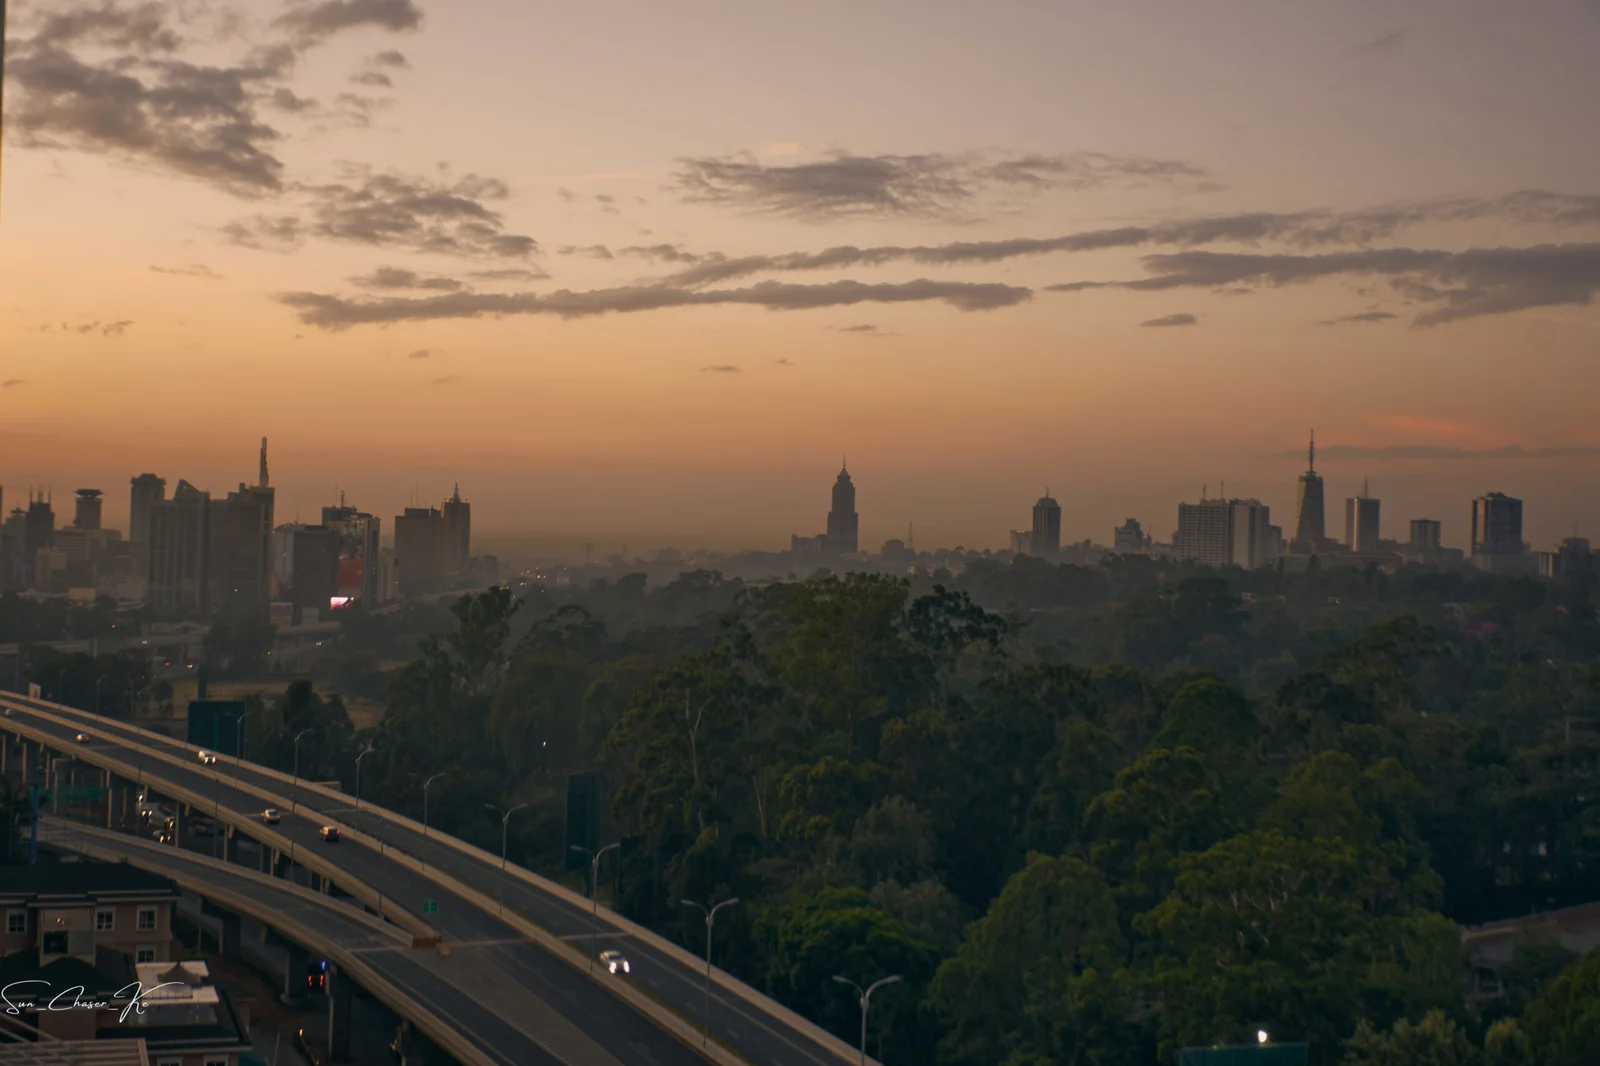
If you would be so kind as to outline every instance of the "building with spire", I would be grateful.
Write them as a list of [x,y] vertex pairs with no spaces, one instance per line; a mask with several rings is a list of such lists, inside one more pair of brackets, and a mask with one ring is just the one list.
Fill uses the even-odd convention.
[[273,539],[275,493],[268,480],[267,439],[263,436],[259,455],[258,482],[254,485],[240,484],[236,492],[231,492],[223,499],[210,501],[207,606],[211,612],[263,620],[269,619],[273,595],[274,563]]
[[1061,509],[1056,500],[1051,497],[1047,488],[1045,495],[1040,498],[1033,507],[1032,533],[1029,543],[1029,554],[1053,562],[1059,558],[1061,541]]
[[1346,545],[1349,551],[1364,554],[1379,552],[1380,522],[1380,502],[1369,495],[1369,483],[1365,478],[1360,495],[1346,499]]
[[1315,448],[1312,430],[1308,452],[1308,470],[1299,477],[1296,505],[1295,530],[1292,542],[1293,551],[1311,553],[1323,549],[1326,541],[1323,479],[1314,469]]
[[839,556],[858,552],[858,519],[855,488],[846,466],[842,466],[832,490],[832,505],[827,520],[827,530],[824,543],[829,554]]
[[444,578],[448,583],[471,577],[470,553],[471,535],[471,504],[460,497],[459,484],[455,484],[451,498],[445,501],[442,508],[445,530]]

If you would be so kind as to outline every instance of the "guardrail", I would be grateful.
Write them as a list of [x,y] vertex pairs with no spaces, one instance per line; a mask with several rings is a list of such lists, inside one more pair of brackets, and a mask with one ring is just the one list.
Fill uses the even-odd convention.
[[[705,971],[704,959],[691,954],[681,946],[607,908],[592,906],[590,901],[570,889],[519,866],[507,865],[506,871],[529,886],[572,905],[594,913],[613,930],[637,939],[698,974]],[[217,759],[287,783],[294,787],[344,804],[355,800],[359,808],[385,820],[438,841],[467,856],[499,868],[500,857],[453,836],[427,829],[411,818],[379,806],[359,807],[359,798],[237,757],[218,754]],[[712,982],[787,1027],[805,1035],[845,1063],[861,1063],[861,1051],[718,967],[712,967]],[[402,855],[416,862],[418,871],[455,893],[488,901],[488,897],[439,872],[417,857],[376,840],[366,834],[331,819],[349,839],[387,855]],[[13,700],[42,715],[60,720],[63,710],[78,720],[99,721],[100,717],[78,709],[8,695],[0,698]],[[198,746],[116,720],[116,728],[199,752]],[[235,784],[245,791],[281,802],[286,802],[235,778]],[[150,753],[176,765],[187,765],[186,761],[162,752]],[[541,929],[514,910],[510,911],[530,929]],[[882,1066],[877,1060],[867,1057],[865,1066]],[[489,901],[503,914],[507,911],[499,901]],[[557,940],[544,929],[544,941]],[[682,1022],[682,1016],[673,1012],[672,1016]]]
[[[325,939],[283,912],[273,915],[260,915],[260,904],[204,878],[173,870],[169,864],[152,863],[150,867],[185,889],[239,913],[250,913],[264,920],[279,933],[328,958],[399,1015],[413,1020],[438,1046],[466,1066],[497,1066],[501,1065],[461,1036],[457,1029],[411,999],[362,961],[359,955]],[[141,855],[156,848],[134,838],[136,847],[128,848],[130,838],[94,827],[87,827],[87,834],[67,829],[53,843],[105,861],[138,863],[128,853]],[[234,877],[257,880],[322,907],[333,907],[320,893],[255,871],[185,852],[184,859],[221,870]]]

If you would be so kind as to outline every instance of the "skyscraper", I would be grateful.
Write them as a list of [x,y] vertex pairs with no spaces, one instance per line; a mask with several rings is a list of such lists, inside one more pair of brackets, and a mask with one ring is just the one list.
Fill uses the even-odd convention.
[[1061,509],[1058,504],[1049,494],[1048,488],[1046,494],[1037,501],[1033,508],[1033,523],[1030,554],[1053,562],[1059,557],[1061,539]]
[[439,591],[443,582],[448,546],[446,525],[442,512],[435,508],[405,508],[403,515],[395,517],[394,562],[397,568],[397,589],[399,597],[410,598]]
[[1410,539],[1408,548],[1412,554],[1423,555],[1439,551],[1441,547],[1441,524],[1438,520],[1426,519],[1413,519],[1410,524]]
[[77,489],[75,495],[75,509],[73,527],[85,531],[101,530],[102,492],[98,489]]
[[1178,529],[1174,535],[1173,550],[1176,557],[1219,567],[1234,565],[1247,569],[1257,569],[1277,563],[1281,530],[1270,523],[1270,508],[1255,499],[1203,499],[1198,504],[1179,504]]
[[36,497],[31,490],[24,524],[23,563],[31,569],[35,562],[38,551],[51,547],[55,531],[55,518],[50,498],[41,490]]
[[1120,553],[1139,553],[1148,551],[1152,539],[1143,532],[1140,522],[1133,518],[1128,518],[1123,525],[1114,529],[1113,550]]
[[1313,430],[1308,450],[1308,470],[1299,477],[1296,505],[1295,533],[1292,544],[1296,551],[1311,552],[1322,549],[1325,537],[1324,487],[1322,477],[1314,471],[1314,461],[1315,451]]
[[158,615],[194,618],[207,612],[208,582],[210,495],[180,479],[171,500],[154,500],[148,510],[148,580],[146,598],[148,607]]
[[1379,500],[1370,497],[1368,481],[1364,480],[1360,495],[1346,499],[1346,544],[1350,551],[1360,553],[1369,553],[1378,551],[1380,523]]
[[454,581],[470,577],[471,510],[470,503],[460,498],[459,485],[455,485],[452,497],[443,504],[442,511],[445,527],[446,546],[443,572],[446,579]]
[[265,620],[270,616],[273,585],[273,538],[275,493],[268,483],[267,439],[263,436],[260,450],[258,480],[256,485],[239,484],[238,490],[210,503],[207,609],[215,613]]
[[1473,501],[1470,557],[1474,566],[1487,571],[1501,573],[1526,573],[1534,570],[1534,561],[1522,539],[1522,501],[1498,492],[1491,492]]
[[341,494],[340,506],[322,508],[322,524],[340,533],[339,577],[337,595],[358,599],[370,607],[381,602],[383,589],[380,556],[380,518],[345,505]]
[[133,546],[134,567],[137,575],[146,576],[149,570],[150,519],[151,506],[165,499],[165,480],[152,473],[144,473],[130,480],[130,513],[128,539]]
[[832,490],[832,505],[827,521],[826,543],[830,553],[836,555],[854,554],[858,549],[858,516],[856,512],[856,501],[855,488],[846,467],[842,467]]

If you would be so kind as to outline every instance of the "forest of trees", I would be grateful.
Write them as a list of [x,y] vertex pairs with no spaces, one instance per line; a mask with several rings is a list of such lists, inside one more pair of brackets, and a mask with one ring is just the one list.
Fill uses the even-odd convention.
[[[364,797],[419,814],[421,776],[446,771],[429,804],[433,824],[497,850],[500,807],[529,802],[510,827],[512,860],[563,877],[566,776],[598,767],[611,800],[606,840],[633,835],[642,845],[600,886],[624,913],[701,952],[704,923],[678,901],[741,899],[718,917],[716,963],[853,1042],[859,1017],[854,995],[830,979],[903,978],[874,997],[869,1048],[889,1066],[1173,1063],[1178,1047],[1253,1041],[1256,1030],[1311,1044],[1313,1063],[1358,1066],[1577,1066],[1600,1048],[1600,954],[1577,958],[1547,944],[1522,944],[1498,1000],[1470,1003],[1460,926],[1600,899],[1600,639],[1590,589],[1462,572],[1325,570],[1295,575],[1211,571],[1129,559],[1090,569],[1021,562],[901,578],[856,574],[750,587],[701,572],[654,590],[631,578],[578,591],[541,589],[519,601],[505,588],[463,598],[386,683],[388,710],[377,730],[354,732],[339,700],[300,680],[248,724],[251,756],[287,766],[294,731],[319,729],[312,773],[353,782],[354,753],[373,744],[362,771]],[[389,627],[417,634],[420,620],[366,620],[320,674],[371,687]]]

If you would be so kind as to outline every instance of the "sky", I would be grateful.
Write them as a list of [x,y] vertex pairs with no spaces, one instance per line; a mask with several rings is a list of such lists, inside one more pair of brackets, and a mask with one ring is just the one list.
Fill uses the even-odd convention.
[[1104,542],[1127,516],[1166,540],[1180,499],[1257,495],[1287,526],[1311,428],[1330,502],[1354,494],[1365,477],[1383,504],[1383,535],[1404,539],[1409,517],[1441,519],[1447,544],[1466,543],[1472,496],[1499,490],[1525,498],[1525,537],[1538,548],[1575,533],[1600,537],[1600,141],[1591,134],[1600,85],[1600,5],[1591,0],[1259,0],[744,2],[625,0],[543,5],[520,0],[11,0],[0,195],[0,480],[8,510],[32,485],[51,486],[61,513],[74,487],[105,488],[109,524],[126,515],[127,479],[145,469],[219,493],[254,477],[259,437],[268,435],[282,521],[346,498],[382,516],[462,490],[481,533],[646,547],[776,548],[823,529],[833,475],[848,461],[867,549],[914,526],[918,546],[1002,547],[1046,489],[1063,504],[1063,538]]

